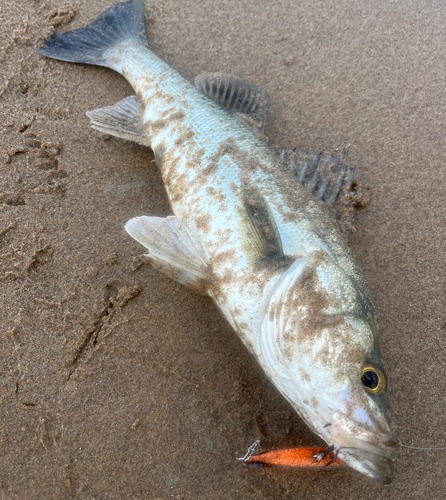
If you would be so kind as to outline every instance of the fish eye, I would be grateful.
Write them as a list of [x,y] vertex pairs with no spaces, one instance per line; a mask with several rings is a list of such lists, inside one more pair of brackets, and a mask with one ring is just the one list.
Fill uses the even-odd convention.
[[386,380],[384,375],[380,369],[375,366],[368,365],[363,368],[361,377],[361,381],[366,391],[373,394],[378,395],[382,395],[386,390]]

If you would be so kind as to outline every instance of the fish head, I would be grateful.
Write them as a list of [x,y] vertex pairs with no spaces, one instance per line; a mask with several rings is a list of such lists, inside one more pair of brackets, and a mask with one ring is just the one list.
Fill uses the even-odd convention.
[[[321,407],[314,415],[313,426],[317,433],[331,445],[346,464],[364,474],[385,484],[392,482],[394,471],[394,462],[400,455],[401,443],[392,431],[389,413],[387,376],[379,354],[373,346],[370,351],[363,343],[351,348],[356,348],[356,355],[343,360],[341,369],[334,362],[328,371],[321,370],[319,374],[325,373],[329,381],[319,403]],[[367,329],[367,322],[357,319],[350,319],[349,324],[356,323],[356,327]],[[316,384],[321,388],[322,384]]]
[[393,475],[393,462],[399,456],[400,443],[391,430],[388,406],[387,376],[382,361],[377,336],[377,327],[372,307],[359,286],[324,252],[311,257],[297,261],[278,280],[269,295],[267,311],[261,327],[261,350],[265,368],[271,379],[310,427],[332,447],[346,464],[364,474],[385,483],[391,482]]

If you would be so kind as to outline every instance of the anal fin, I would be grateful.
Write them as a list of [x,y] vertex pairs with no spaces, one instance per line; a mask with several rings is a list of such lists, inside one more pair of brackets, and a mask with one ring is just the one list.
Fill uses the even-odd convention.
[[126,231],[135,239],[149,250],[149,256],[153,265],[173,280],[185,285],[199,293],[206,294],[208,289],[207,282],[207,266],[205,257],[197,237],[184,223],[180,218],[173,216],[164,218],[143,216],[134,218],[128,221],[125,227]]
[[115,105],[97,109],[86,113],[90,119],[92,128],[93,128],[103,133],[108,134],[145,145],[144,137],[141,132],[139,116],[139,106],[136,96],[129,96],[116,103]]

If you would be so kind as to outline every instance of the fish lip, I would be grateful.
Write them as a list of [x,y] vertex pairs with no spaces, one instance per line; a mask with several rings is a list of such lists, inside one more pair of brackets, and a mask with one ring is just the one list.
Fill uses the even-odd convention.
[[400,455],[399,450],[390,451],[389,449],[378,448],[374,451],[366,450],[358,448],[341,448],[339,452],[339,457],[349,466],[371,478],[378,481],[384,485],[389,484],[393,481],[394,475],[394,462]]
[[363,441],[359,440],[357,445],[354,449],[361,451],[367,452],[377,456],[395,460],[400,457],[401,453],[401,441],[397,437],[392,434],[385,433],[379,438],[374,442],[367,441]]

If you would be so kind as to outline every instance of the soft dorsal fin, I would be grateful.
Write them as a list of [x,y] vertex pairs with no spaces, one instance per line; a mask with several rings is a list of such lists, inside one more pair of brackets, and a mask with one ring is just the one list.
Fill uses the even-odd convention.
[[197,235],[187,227],[179,217],[171,216],[164,218],[143,216],[134,218],[128,221],[125,227],[126,231],[135,239],[149,250],[148,256],[152,261],[153,265],[176,281],[189,287],[201,293],[207,293],[207,268],[206,259],[200,245]]
[[232,113],[238,118],[242,117],[242,120],[245,125],[253,127],[257,131],[263,133],[266,118],[266,114],[270,100],[268,92],[258,85],[245,81],[233,75],[227,75],[220,73],[204,73],[199,75],[195,79],[195,85],[197,89]]
[[245,229],[247,249],[248,253],[258,260],[269,257],[284,258],[282,243],[279,231],[273,215],[267,202],[263,196],[257,188],[245,189],[243,195],[244,225]]
[[343,187],[351,185],[353,178],[354,168],[346,166],[348,153],[348,149],[340,153],[336,151],[332,154],[322,152],[318,154],[302,153],[295,151],[282,150],[279,154],[287,163],[289,167],[296,176],[299,182],[312,191],[317,201],[323,201],[330,206],[335,202]]
[[92,128],[93,128],[103,133],[108,134],[145,145],[144,138],[140,131],[139,106],[136,96],[130,96],[123,99],[114,105],[93,110],[86,113],[90,119]]
[[368,191],[356,183],[353,179],[355,168],[347,165],[347,158],[349,152],[348,148],[341,152],[327,153],[323,151],[318,154],[302,153],[295,150],[290,151],[283,149],[279,151],[279,156],[283,159],[294,174],[299,182],[312,192],[316,200],[324,202],[334,217],[340,221],[342,230],[347,233],[353,230],[352,222],[356,217],[357,212],[366,206],[368,199]]

